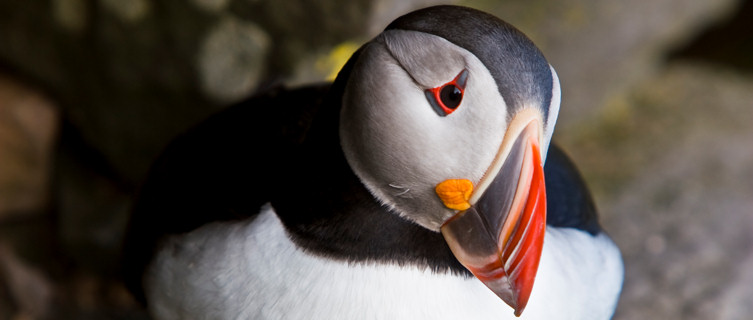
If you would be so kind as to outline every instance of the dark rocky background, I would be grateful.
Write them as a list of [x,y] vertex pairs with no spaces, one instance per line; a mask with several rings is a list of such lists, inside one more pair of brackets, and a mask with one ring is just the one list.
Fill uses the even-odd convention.
[[[273,1],[225,0],[151,1],[145,0],[0,0],[0,319],[142,319],[147,318],[117,279],[118,255],[132,195],[155,156],[172,137],[213,112],[264,87],[280,83],[295,85],[326,79],[359,44],[369,39],[400,14],[438,1],[427,0],[325,1],[299,0]],[[749,319],[753,313],[753,31],[753,1],[643,0],[492,1],[478,0],[455,2],[489,11],[513,24],[532,37],[558,71],[563,89],[563,106],[555,138],[579,164],[595,195],[604,225],[622,249],[626,264],[626,282],[615,319]]]

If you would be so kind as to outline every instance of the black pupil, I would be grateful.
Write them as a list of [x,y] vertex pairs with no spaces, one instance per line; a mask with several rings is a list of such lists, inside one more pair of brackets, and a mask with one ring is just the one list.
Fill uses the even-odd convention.
[[451,84],[443,87],[440,92],[440,97],[441,101],[444,105],[446,107],[450,109],[456,109],[459,105],[462,99],[462,91],[456,86]]

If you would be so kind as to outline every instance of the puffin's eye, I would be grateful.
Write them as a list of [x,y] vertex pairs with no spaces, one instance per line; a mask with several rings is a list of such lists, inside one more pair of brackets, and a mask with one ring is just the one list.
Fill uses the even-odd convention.
[[447,108],[453,110],[457,108],[462,100],[463,92],[460,88],[453,84],[444,85],[440,91],[440,101],[442,105]]
[[436,111],[438,115],[443,117],[449,115],[457,109],[462,101],[465,87],[467,80],[468,72],[465,68],[451,81],[441,86],[434,88],[425,90],[426,96],[432,108]]

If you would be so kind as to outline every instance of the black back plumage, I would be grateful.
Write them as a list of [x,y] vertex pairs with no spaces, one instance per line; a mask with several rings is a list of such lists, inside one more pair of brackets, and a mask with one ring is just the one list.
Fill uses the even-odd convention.
[[601,230],[596,209],[591,195],[577,168],[560,147],[552,143],[548,151],[544,169],[547,198],[547,225],[555,227],[568,228],[573,228],[585,231],[596,236]]
[[269,201],[273,193],[278,191],[287,162],[299,148],[329,84],[304,88],[293,91],[277,88],[221,111],[175,139],[163,152],[151,169],[136,198],[124,247],[123,268],[126,284],[143,301],[141,276],[154,251],[159,239],[167,235],[186,233],[210,222],[243,219],[255,216],[259,211],[260,206]]

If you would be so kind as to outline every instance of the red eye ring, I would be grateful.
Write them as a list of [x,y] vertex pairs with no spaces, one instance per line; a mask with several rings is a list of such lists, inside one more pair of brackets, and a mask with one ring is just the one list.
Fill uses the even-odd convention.
[[464,69],[451,81],[441,86],[425,90],[425,93],[430,104],[437,114],[443,117],[449,115],[457,109],[462,101],[464,91],[467,81],[468,73],[467,69]]

